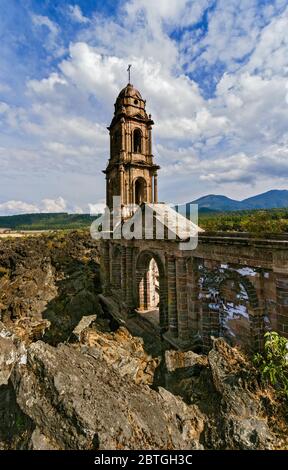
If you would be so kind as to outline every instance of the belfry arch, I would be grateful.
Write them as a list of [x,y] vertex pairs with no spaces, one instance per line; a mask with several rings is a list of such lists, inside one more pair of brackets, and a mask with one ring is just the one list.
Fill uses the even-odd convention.
[[135,204],[139,205],[142,203],[147,201],[147,184],[145,178],[141,177],[138,178],[134,180],[134,196]]
[[135,128],[133,132],[133,152],[136,153],[140,154],[142,151],[142,134],[140,129],[139,128]]

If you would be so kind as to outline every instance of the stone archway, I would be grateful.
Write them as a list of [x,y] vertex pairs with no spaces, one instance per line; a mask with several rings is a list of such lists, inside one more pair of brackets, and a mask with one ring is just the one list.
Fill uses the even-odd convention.
[[203,341],[208,349],[211,344],[211,336],[223,336],[232,346],[236,345],[248,350],[259,349],[259,338],[263,329],[264,320],[259,311],[259,304],[256,290],[250,280],[233,269],[229,270],[216,269],[215,271],[206,270],[202,266],[202,277],[200,278],[201,290],[200,296],[202,303],[202,331]]
[[158,254],[148,251],[142,251],[139,255],[136,261],[136,292],[137,306],[136,310],[153,323],[162,328],[164,328],[166,324],[166,308],[167,304],[166,293],[165,270],[163,262]]

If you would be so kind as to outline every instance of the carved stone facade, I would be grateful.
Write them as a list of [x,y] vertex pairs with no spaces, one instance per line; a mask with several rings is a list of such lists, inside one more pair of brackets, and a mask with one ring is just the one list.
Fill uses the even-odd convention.
[[113,203],[113,196],[120,196],[122,205],[140,204],[144,202],[150,203],[158,201],[157,171],[160,167],[153,163],[152,146],[152,130],[153,122],[150,115],[147,115],[145,107],[146,103],[141,96],[140,92],[134,88],[132,84],[128,84],[120,93],[116,101],[115,106],[114,116],[108,129],[110,133],[110,158],[105,172],[106,176],[106,204],[111,210]]

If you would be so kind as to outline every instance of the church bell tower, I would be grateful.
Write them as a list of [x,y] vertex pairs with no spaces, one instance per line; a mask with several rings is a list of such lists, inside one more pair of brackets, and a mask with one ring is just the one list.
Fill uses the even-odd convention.
[[120,92],[116,100],[114,114],[111,124],[108,128],[110,135],[110,156],[107,167],[104,171],[106,175],[106,204],[111,211],[113,204],[113,196],[120,196],[122,206],[137,204],[158,202],[157,171],[160,167],[153,163],[152,146],[152,130],[153,122],[150,115],[148,116],[145,108],[146,102],[142,97],[139,91],[132,86],[129,82],[126,87]]

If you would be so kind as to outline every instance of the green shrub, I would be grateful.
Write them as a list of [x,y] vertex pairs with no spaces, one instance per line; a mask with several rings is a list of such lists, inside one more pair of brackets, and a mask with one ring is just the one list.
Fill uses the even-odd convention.
[[272,385],[273,385],[278,393],[288,399],[288,340],[275,332],[267,332],[265,335],[265,345],[263,354],[257,353],[254,357],[254,363],[259,370],[263,381]]
[[244,232],[248,232],[252,234],[257,238],[267,234],[279,234],[288,232],[288,208],[283,209],[253,210],[226,212],[222,212],[207,214],[199,212],[199,225],[207,231]]

